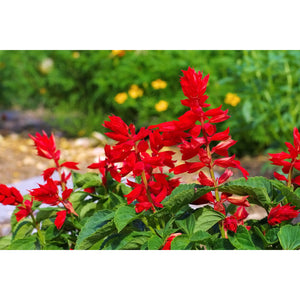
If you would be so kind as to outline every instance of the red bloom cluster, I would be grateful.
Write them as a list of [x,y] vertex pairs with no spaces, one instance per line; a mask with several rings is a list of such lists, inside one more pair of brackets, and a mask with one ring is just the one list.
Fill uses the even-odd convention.
[[[49,138],[43,130],[43,134],[36,133],[36,136],[29,135],[33,140],[35,144],[37,150],[37,154],[42,157],[49,159],[54,159],[55,167],[50,168],[46,169],[43,173],[43,177],[46,183],[42,185],[40,183],[38,188],[32,189],[29,193],[33,200],[42,202],[43,203],[54,206],[61,204],[64,206],[65,210],[57,213],[57,217],[55,221],[55,224],[59,230],[64,222],[67,214],[73,213],[73,214],[77,215],[73,208],[72,204],[67,200],[73,191],[73,189],[69,189],[66,187],[68,179],[70,179],[71,173],[64,173],[63,168],[78,170],[77,163],[73,162],[68,162],[60,163],[60,151],[56,147],[55,139],[53,133]],[[55,171],[57,171],[59,175],[60,179],[58,180],[54,180],[51,178]],[[59,190],[59,185],[62,190],[61,196]]]
[[272,208],[269,213],[268,216],[268,223],[272,226],[279,224],[284,221],[292,219],[298,216],[299,212],[299,211],[295,209],[295,206],[290,206],[292,205],[288,204],[281,206],[279,203],[277,206]]
[[[137,134],[136,129],[133,124],[128,125],[120,118],[116,116],[110,116],[108,121],[104,121],[104,127],[112,131],[106,133],[107,136],[117,141],[117,144],[113,146],[106,146],[105,149],[106,158],[87,167],[93,169],[98,169],[102,175],[103,184],[106,185],[108,172],[116,180],[120,182],[123,177],[130,175],[135,178],[141,176],[141,183],[134,182],[127,179],[127,184],[133,188],[131,192],[125,196],[129,204],[135,201],[136,212],[140,212],[151,208],[154,212],[156,207],[162,207],[161,201],[172,192],[175,187],[179,185],[179,179],[169,179],[167,175],[163,174],[163,168],[167,167],[171,168],[175,166],[172,160],[173,151],[161,151],[165,144],[164,137],[156,130],[141,128]],[[144,139],[149,137],[149,143]]]
[[[244,219],[247,218],[248,214],[244,206],[239,206],[241,207],[238,207],[235,213],[231,216],[225,218],[224,221],[224,228],[225,230],[229,230],[235,232],[236,232],[238,226],[240,225],[244,225]],[[247,226],[246,227],[249,231],[250,227],[251,226]]]
[[271,156],[270,160],[270,162],[271,160],[273,165],[282,166],[282,170],[284,174],[287,174],[287,176],[282,175],[276,172],[274,172],[274,177],[279,180],[284,181],[290,186],[292,183],[300,185],[300,175],[293,179],[292,177],[293,169],[293,168],[298,169],[296,170],[300,171],[300,159],[297,159],[299,154],[300,154],[300,136],[299,132],[297,128],[294,128],[293,132],[294,144],[294,145],[288,142],[285,143],[288,149],[289,153],[285,152],[281,152],[276,154],[268,154]]
[[[184,163],[176,166],[170,169],[175,174],[198,172],[198,180],[201,185],[215,187],[215,193],[209,193],[196,200],[193,204],[200,204],[211,203],[216,210],[226,214],[224,204],[227,201],[233,204],[243,206],[250,206],[247,197],[239,197],[224,193],[219,196],[218,186],[226,182],[233,174],[231,168],[238,168],[247,180],[249,173],[241,166],[239,161],[235,159],[235,155],[229,156],[228,149],[237,142],[230,137],[229,128],[221,132],[217,132],[216,124],[224,121],[228,119],[228,110],[223,111],[221,106],[216,108],[203,110],[211,105],[205,102],[208,98],[205,94],[209,76],[202,77],[202,73],[196,72],[192,69],[188,67],[188,71],[183,71],[184,76],[181,79],[181,84],[184,95],[189,99],[182,100],[181,103],[191,109],[185,113],[175,121],[166,122],[149,127],[156,128],[162,133],[162,137],[167,145],[178,145],[180,149]],[[216,178],[213,168],[216,166],[226,168],[220,178]],[[205,167],[208,172],[203,171]],[[193,162],[188,161],[193,158]],[[196,162],[194,158],[198,158]]]
[[0,184],[0,202],[4,205],[12,205],[17,206],[19,210],[16,214],[16,218],[18,222],[19,221],[30,214],[31,213],[32,201],[27,200],[23,202],[23,197],[18,190],[14,187],[8,187],[4,184]]

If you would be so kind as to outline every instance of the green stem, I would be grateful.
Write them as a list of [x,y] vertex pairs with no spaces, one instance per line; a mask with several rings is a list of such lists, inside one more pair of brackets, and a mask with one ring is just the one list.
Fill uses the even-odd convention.
[[142,220],[144,224],[148,227],[153,234],[157,235],[156,231],[149,225],[147,220],[146,217],[144,217],[140,220]]
[[39,240],[41,244],[42,248],[42,250],[43,250],[45,246],[45,242],[44,237],[41,232],[39,226],[39,224],[37,223],[35,218],[32,212],[31,211],[30,215],[32,219],[35,229],[36,228]]

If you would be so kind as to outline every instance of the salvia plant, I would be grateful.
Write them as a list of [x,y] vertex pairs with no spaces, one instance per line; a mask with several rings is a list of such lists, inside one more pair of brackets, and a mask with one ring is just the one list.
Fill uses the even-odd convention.
[[[132,124],[126,124],[120,117],[113,115],[102,125],[109,131],[105,134],[117,143],[105,146],[105,158],[88,166],[92,171],[84,174],[78,172],[78,163],[61,160],[53,134],[49,138],[45,132],[31,136],[39,156],[53,161],[53,167],[45,170],[42,175],[45,183],[31,190],[24,198],[16,188],[0,184],[0,202],[4,205],[12,205],[16,207],[11,219],[11,234],[0,239],[0,249],[83,250],[87,249],[96,250],[208,250],[229,249],[250,250],[273,249],[300,249],[300,226],[293,220],[299,215],[300,203],[300,176],[295,176],[296,170],[300,171],[300,134],[296,127],[293,132],[293,143],[286,142],[287,151],[270,155],[270,161],[283,170],[274,173],[274,180],[263,177],[250,177],[237,158],[229,153],[229,149],[238,142],[232,139],[229,128],[223,131],[218,131],[217,126],[229,118],[228,111],[219,107],[211,109],[205,94],[209,77],[188,67],[179,81],[186,99],[180,101],[187,111],[176,120],[138,129]],[[252,205],[260,206],[265,212],[265,217],[258,220],[249,218],[248,208]],[[197,182],[188,184],[181,181],[181,174],[197,174]],[[170,151],[170,146],[179,148],[181,155],[180,164],[174,158],[175,152]],[[243,177],[231,181],[233,174],[232,169],[237,169]],[[58,180],[53,177],[58,173]]]

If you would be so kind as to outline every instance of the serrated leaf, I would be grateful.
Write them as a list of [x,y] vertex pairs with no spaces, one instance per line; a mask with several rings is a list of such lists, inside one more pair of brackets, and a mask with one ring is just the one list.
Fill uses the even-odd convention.
[[188,236],[192,235],[194,228],[196,219],[195,218],[194,214],[192,214],[186,218],[182,220],[177,220],[175,221],[176,225],[182,229]]
[[248,230],[243,226],[238,226],[236,233],[234,233],[230,231],[228,231],[228,238],[230,242],[236,249],[241,250],[256,250],[256,248],[251,238],[251,236]]
[[171,245],[171,250],[186,250],[191,249],[190,243],[190,239],[185,235],[178,235],[172,240]]
[[93,215],[89,218],[82,228],[78,236],[75,249],[87,249],[91,247],[95,243],[102,238],[106,236],[105,234],[116,228],[112,219],[113,219],[115,212],[110,210],[101,210],[103,211],[98,211]]
[[193,234],[190,238],[190,241],[194,241],[194,242],[198,241],[201,242],[199,241],[204,241],[211,238],[212,236],[208,233],[204,231],[200,230],[194,233]]
[[148,241],[149,237],[151,233],[149,232],[132,232],[129,236],[131,237],[132,235],[132,238],[128,240],[128,242],[126,244],[119,248],[121,250],[136,250],[140,249],[143,244]]
[[118,231],[119,232],[128,224],[132,221],[139,217],[139,215],[135,212],[135,208],[131,206],[122,206],[118,208],[114,216],[114,221]]
[[251,196],[248,199],[250,203],[257,204],[264,207],[268,206],[272,204],[271,199],[269,199],[273,197],[273,187],[271,183],[267,178],[258,176],[259,177],[251,177],[246,180],[243,178],[237,179],[224,184],[219,187],[219,191],[224,192],[230,193],[238,195],[247,195]]
[[75,248],[75,250],[84,250],[91,249],[97,242],[98,244],[100,240],[103,239],[114,232],[116,229],[115,224],[112,219],[111,221],[102,226],[91,234],[84,238],[81,237],[80,243],[77,242]]
[[281,227],[278,233],[278,237],[281,245],[284,250],[294,250],[300,248],[300,226],[287,225]]
[[217,223],[225,218],[225,216],[221,213],[210,208],[203,207],[205,208],[203,208],[198,209],[198,210],[195,215],[196,215],[196,219],[194,229],[193,231],[194,233],[201,230],[202,231],[206,231],[208,230]]
[[281,182],[277,180],[270,180],[270,181],[274,187],[278,189],[282,194],[282,195],[286,197],[287,201],[293,205],[295,205],[297,209],[300,209],[300,198],[298,194],[297,196],[297,193],[292,191],[291,189]]
[[194,201],[205,194],[213,190],[215,188],[209,187],[203,187],[197,184],[182,184],[174,189],[170,195],[165,198],[162,202],[162,204],[169,212],[176,213],[181,207]]
[[160,249],[163,244],[163,239],[156,235],[153,235],[148,241],[148,249],[151,250],[156,250]]
[[38,245],[39,245],[37,238],[35,235],[32,235],[32,236],[22,239],[18,239],[12,242],[9,248],[11,250],[34,250],[38,249]]

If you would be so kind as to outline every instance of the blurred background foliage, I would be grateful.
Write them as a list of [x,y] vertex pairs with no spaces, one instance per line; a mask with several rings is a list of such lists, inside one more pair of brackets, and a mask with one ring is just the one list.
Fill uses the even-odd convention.
[[127,122],[134,122],[138,128],[178,118],[187,109],[179,103],[184,98],[179,81],[182,71],[190,66],[210,76],[207,93],[212,109],[222,104],[224,109],[229,109],[230,119],[222,124],[221,131],[230,126],[233,139],[238,140],[234,150],[238,156],[248,154],[253,156],[271,151],[283,150],[284,142],[292,140],[292,131],[295,126],[300,128],[300,51],[283,51],[271,50],[265,51],[243,50],[239,51],[207,50],[131,50],[67,51],[0,51],[0,110],[15,108],[22,109],[45,109],[48,122],[54,123],[70,136],[85,136],[94,131],[105,132],[101,125],[108,115],[113,114],[120,116]]

